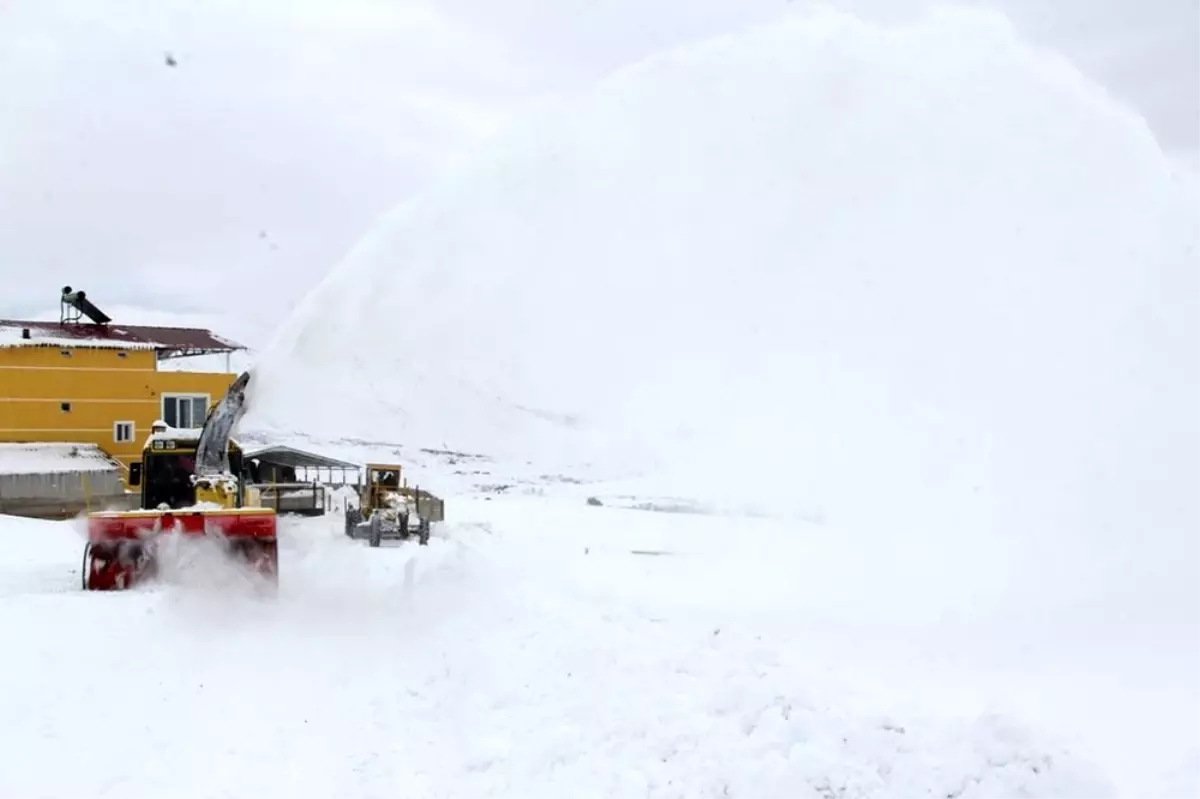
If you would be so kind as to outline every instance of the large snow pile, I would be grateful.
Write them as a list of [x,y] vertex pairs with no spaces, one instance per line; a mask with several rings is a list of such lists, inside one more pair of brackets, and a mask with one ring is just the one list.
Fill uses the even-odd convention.
[[834,12],[803,16],[663,54],[613,76],[587,95],[549,106],[516,125],[470,165],[378,226],[308,297],[263,356],[249,426],[402,441],[517,457],[588,460],[655,472],[677,490],[798,506],[836,522],[983,528],[1076,531],[1079,544],[1115,530],[1193,529],[1197,520],[1196,210],[1144,122],[1063,61],[1024,44],[1005,20],[989,12],[936,12],[916,23],[887,28]]

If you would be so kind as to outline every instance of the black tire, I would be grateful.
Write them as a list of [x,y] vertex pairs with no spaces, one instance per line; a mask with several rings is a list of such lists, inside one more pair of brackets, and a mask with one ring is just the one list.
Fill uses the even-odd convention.
[[379,547],[382,536],[382,517],[377,513],[372,515],[370,522],[369,537],[369,547]]
[[431,527],[430,520],[422,518],[419,529],[419,544],[422,546],[427,546],[430,537]]
[[83,590],[88,590],[89,582],[89,578],[91,571],[91,557],[92,542],[85,543],[82,562],[81,585]]

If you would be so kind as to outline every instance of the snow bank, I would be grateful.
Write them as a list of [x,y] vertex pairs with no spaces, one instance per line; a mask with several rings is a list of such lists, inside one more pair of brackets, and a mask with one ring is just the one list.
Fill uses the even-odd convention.
[[0,475],[25,475],[115,471],[120,465],[107,456],[97,444],[72,442],[52,442],[18,443],[6,442],[0,444]]
[[38,566],[64,559],[73,562],[80,559],[86,539],[86,531],[79,520],[53,521],[0,514],[0,540],[3,544],[3,565],[13,568]]
[[[62,521],[50,521],[0,514],[0,600],[30,594],[59,593],[79,590],[79,565],[86,542],[86,529],[78,520]],[[0,602],[0,614],[8,612],[11,606],[6,602]]]
[[1197,297],[1195,197],[1178,182],[1145,123],[1063,61],[1027,46],[995,13],[938,11],[913,24],[883,28],[838,12],[804,16],[666,53],[614,75],[589,94],[547,107],[519,123],[476,161],[378,226],[302,303],[262,357],[248,426],[411,442],[529,459],[595,461],[656,474],[665,490],[800,506],[844,527],[866,525],[1022,536],[1028,561],[1048,530],[1063,553],[1103,540],[1118,571],[1133,529],[1145,534],[1136,547],[1163,547],[1153,562],[1197,562],[1195,543],[1155,537],[1163,530],[1192,532],[1197,522]]

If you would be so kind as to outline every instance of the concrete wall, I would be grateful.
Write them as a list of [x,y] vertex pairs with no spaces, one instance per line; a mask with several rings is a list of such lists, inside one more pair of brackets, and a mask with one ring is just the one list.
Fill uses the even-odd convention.
[[83,472],[67,472],[47,474],[0,474],[0,513],[41,518],[67,518],[87,510],[96,510],[128,508],[137,505],[137,495],[126,495],[120,472],[115,468],[109,471]]

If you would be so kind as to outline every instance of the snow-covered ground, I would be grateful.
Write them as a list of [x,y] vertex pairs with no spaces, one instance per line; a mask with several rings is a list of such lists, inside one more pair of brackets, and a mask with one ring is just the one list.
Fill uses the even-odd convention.
[[[261,355],[247,425],[265,435],[304,436],[321,450],[385,440],[429,489],[493,491],[493,524],[508,497],[534,518],[557,518],[544,548],[513,545],[534,584],[568,587],[582,619],[600,606],[673,621],[659,628],[630,622],[635,650],[653,652],[719,617],[726,652],[773,692],[810,691],[833,709],[812,725],[826,736],[838,712],[934,718],[942,732],[993,707],[1021,725],[1070,739],[1123,795],[1200,794],[1200,416],[1197,176],[1162,152],[1145,122],[1055,55],[1032,48],[997,16],[957,8],[890,28],[826,12],[687,47],[631,66],[585,95],[541,108],[431,192],[395,210],[308,297]],[[567,559],[594,519],[614,519],[597,537],[616,537],[629,518],[645,527],[630,547],[656,548],[667,537],[684,555]],[[533,498],[596,495],[607,504],[603,514],[558,516]],[[728,743],[714,764],[769,775],[771,767]],[[622,720],[627,735],[660,736],[657,716]],[[927,770],[913,782],[934,795],[956,795]],[[926,751],[957,760],[959,749],[933,736]],[[711,514],[620,513],[615,504]],[[645,772],[644,759],[622,756],[613,762]],[[645,678],[679,684],[666,667]],[[753,794],[767,786],[742,782],[729,790]],[[698,538],[713,523],[729,535]],[[477,701],[497,701],[489,684]]]
[[[1053,613],[1024,616],[1039,600],[1015,595],[1012,615],[972,609],[970,582],[930,587],[902,541],[891,552],[865,552],[820,531],[772,521],[598,507],[553,491],[550,496],[458,495],[451,498],[451,519],[424,550],[408,543],[372,549],[343,537],[337,516],[283,522],[280,594],[268,600],[204,565],[168,573],[171,583],[114,595],[87,594],[77,589],[82,542],[76,523],[1,519],[0,625],[6,632],[5,677],[0,695],[6,754],[0,789],[3,796],[519,796],[1031,796],[1194,795],[1199,786],[1194,740],[1196,650],[1156,651],[1153,644],[1115,653],[1090,629],[1062,630]],[[945,593],[961,597],[958,616],[943,616]]]
[[1200,796],[1200,481],[1197,179],[1161,153],[1145,123],[1055,57],[1029,48],[997,17],[957,10],[891,29],[828,13],[690,47],[632,67],[585,96],[542,109],[430,194],[400,209],[332,271],[258,357],[242,439],[290,444],[355,461],[400,459],[412,481],[446,498],[449,520],[428,547],[368,548],[341,535],[338,518],[285,522],[280,595],[266,600],[204,568],[176,574],[167,586],[102,597],[76,590],[82,541],[71,525],[0,519],[0,622],[7,634],[0,708],[6,744],[0,796],[304,795],[995,796]]
[[0,709],[10,761],[0,773],[0,796],[390,795],[499,796],[576,794],[670,796],[1196,796],[1200,790],[1200,655],[1191,607],[1170,607],[1133,571],[1125,591],[1093,553],[1016,547],[834,526],[819,517],[784,517],[650,491],[636,480],[542,474],[531,464],[382,444],[292,439],[289,443],[356,460],[399,460],[446,498],[449,518],[425,549],[407,543],[372,549],[343,537],[339,505],[324,519],[283,519],[279,596],[263,599],[239,573],[214,569],[204,550],[184,550],[192,565],[167,569],[165,583],[115,596],[80,592],[81,524],[0,517],[0,624],[9,636]]

